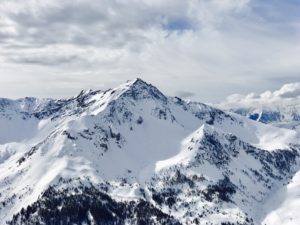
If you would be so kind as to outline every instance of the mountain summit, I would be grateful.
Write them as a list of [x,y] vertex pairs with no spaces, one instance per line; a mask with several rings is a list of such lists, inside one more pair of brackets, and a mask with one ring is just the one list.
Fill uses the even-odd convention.
[[0,193],[0,224],[174,224],[220,224],[225,225],[260,224],[270,210],[263,205],[277,189],[287,184],[299,168],[299,136],[296,131],[278,128],[247,119],[233,113],[227,113],[201,103],[187,102],[179,98],[166,96],[155,87],[139,79],[137,79],[105,91],[83,91],[77,96],[67,99],[45,99],[27,98],[16,100],[0,99]]

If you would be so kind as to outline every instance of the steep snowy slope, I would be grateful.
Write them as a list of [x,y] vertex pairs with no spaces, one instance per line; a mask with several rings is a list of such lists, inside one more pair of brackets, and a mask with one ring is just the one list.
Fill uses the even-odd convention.
[[276,192],[273,197],[269,199],[265,206],[267,212],[268,210],[269,212],[265,217],[262,224],[271,225],[291,225],[300,224],[299,206],[300,208],[300,172],[298,171],[289,184]]
[[[300,83],[284,84],[280,89],[273,92],[268,91],[258,95],[252,93],[246,96],[238,95],[229,96],[228,99],[217,106],[223,109],[234,112],[260,122],[273,125],[279,127],[283,127],[295,130],[299,132],[300,130]],[[287,186],[282,186],[267,202],[264,207],[264,217],[262,224],[270,225],[274,225],[278,224],[283,225],[289,225],[300,224],[300,218],[297,211],[299,208],[300,197],[299,186],[300,186],[299,171],[298,171]]]
[[0,147],[0,220],[12,224],[212,224],[259,224],[263,218],[264,203],[272,197],[272,193],[288,182],[299,168],[299,134],[295,131],[277,128],[256,122],[234,114],[224,112],[200,103],[186,102],[178,98],[167,97],[151,85],[138,79],[106,91],[86,91],[73,98],[64,100],[51,100],[23,99],[15,101],[5,99],[1,100]]
[[[264,207],[264,215],[261,217],[264,217],[262,224],[267,225],[293,225],[300,224],[300,218],[298,215],[298,210],[300,206],[300,190],[299,192],[300,182],[299,175],[300,171],[298,171],[293,177],[288,185],[285,185],[278,189],[278,190],[267,202]],[[300,133],[300,106],[296,102],[293,104],[291,103],[287,105],[282,103],[269,106],[264,105],[260,107],[235,107],[228,110],[242,115],[254,120],[264,123],[271,124],[278,127],[282,127],[294,130]]]

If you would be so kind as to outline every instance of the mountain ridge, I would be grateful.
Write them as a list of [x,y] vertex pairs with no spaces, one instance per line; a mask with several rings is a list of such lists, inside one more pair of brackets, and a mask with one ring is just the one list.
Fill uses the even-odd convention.
[[[285,185],[299,169],[299,134],[295,131],[278,128],[252,121],[240,116],[217,109],[201,103],[188,102],[176,97],[167,97],[155,87],[138,78],[106,91],[83,91],[78,95],[70,99],[52,100],[28,114],[1,107],[0,127],[10,124],[13,129],[10,135],[1,134],[0,154],[0,169],[5,172],[0,175],[0,218],[10,224],[154,224],[246,224],[259,224],[262,220],[261,206],[269,197],[270,193]],[[25,129],[24,133],[17,129],[27,127],[30,132]],[[18,132],[23,134],[13,140]]]

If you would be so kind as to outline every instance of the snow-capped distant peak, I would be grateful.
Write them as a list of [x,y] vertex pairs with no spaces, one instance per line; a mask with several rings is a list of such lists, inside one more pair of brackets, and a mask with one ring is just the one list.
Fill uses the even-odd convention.
[[292,83],[284,85],[278,90],[272,92],[268,91],[258,94],[252,93],[247,95],[243,95],[235,94],[230,96],[224,101],[216,105],[218,107],[224,110],[231,111],[242,115],[254,120],[264,123],[270,123],[276,126],[287,128],[291,129],[300,130],[300,83]]

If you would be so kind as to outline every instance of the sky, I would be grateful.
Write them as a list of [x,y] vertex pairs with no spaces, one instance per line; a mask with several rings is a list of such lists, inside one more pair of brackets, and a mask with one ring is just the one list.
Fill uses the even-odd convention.
[[251,92],[261,93],[267,90],[274,91],[287,83],[300,82],[300,0],[0,0],[0,97],[16,98],[29,96],[61,98],[76,95],[81,89],[107,89],[138,77],[156,86],[166,94],[204,102],[218,102],[233,94],[245,95]]

